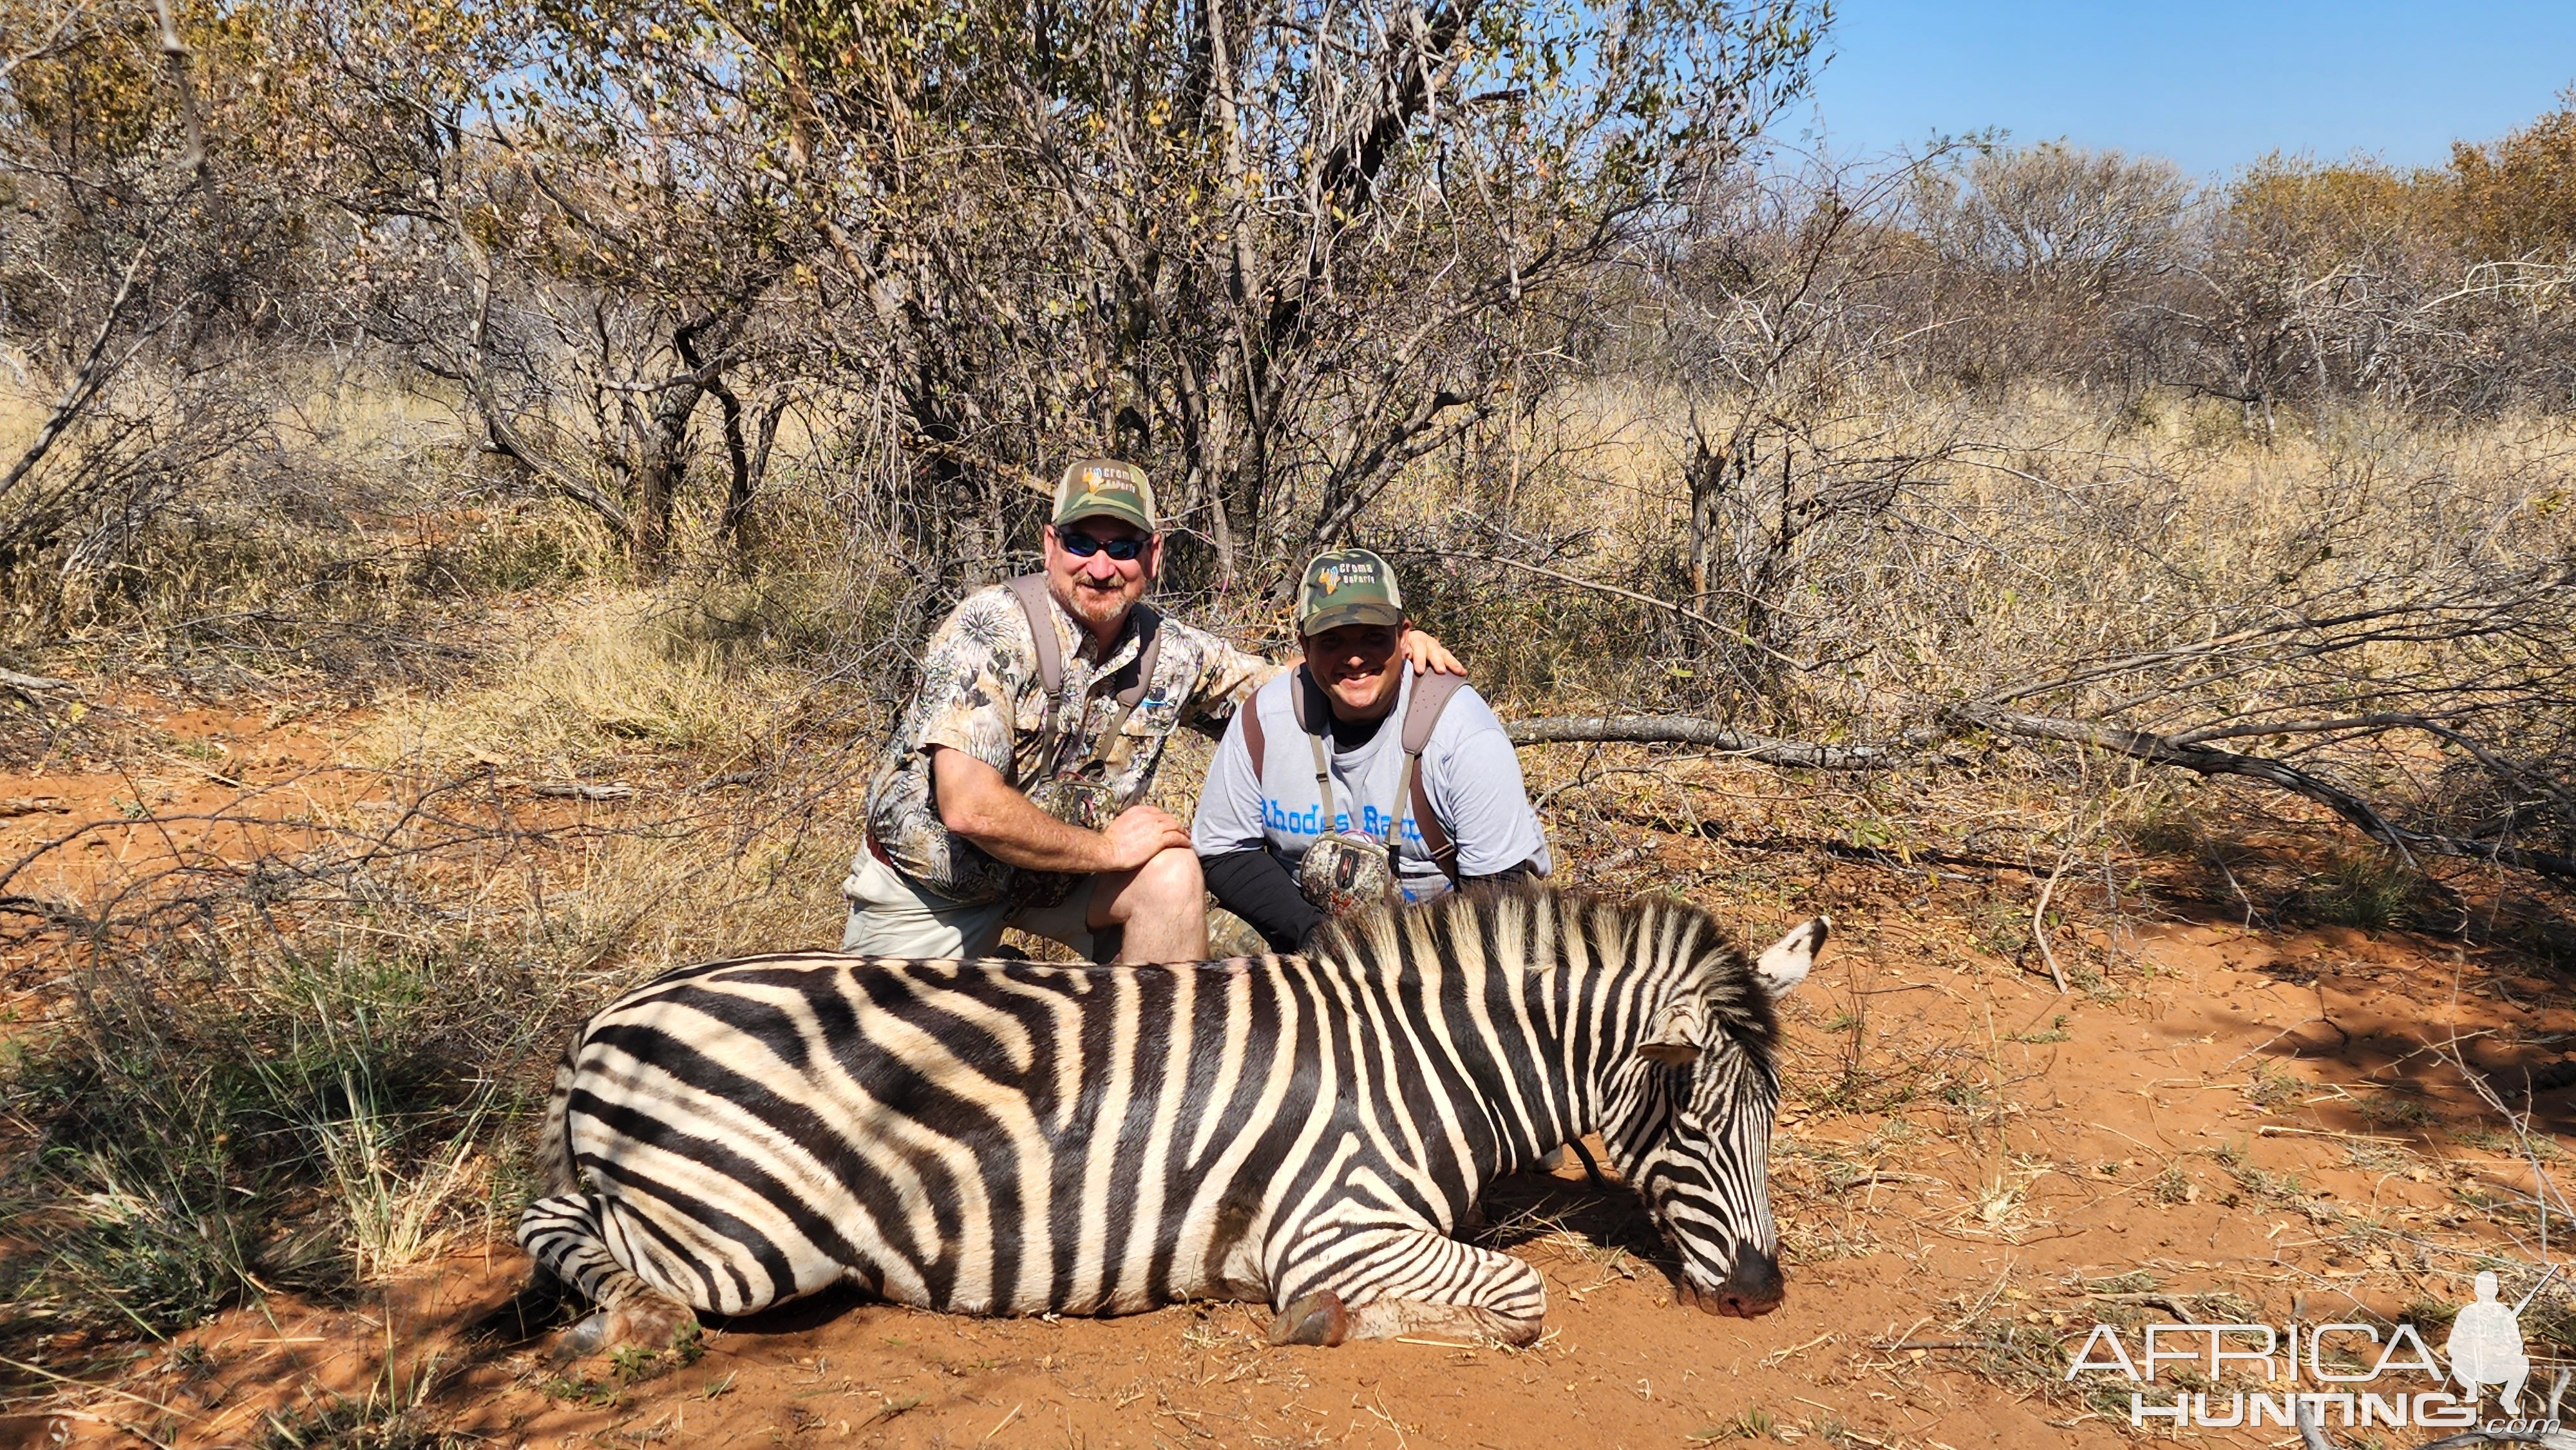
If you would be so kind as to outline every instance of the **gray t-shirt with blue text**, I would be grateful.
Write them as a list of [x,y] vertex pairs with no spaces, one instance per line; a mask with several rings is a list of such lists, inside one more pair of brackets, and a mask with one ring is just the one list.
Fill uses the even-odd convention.
[[[1447,878],[1431,859],[1408,800],[1397,799],[1403,775],[1402,723],[1415,679],[1408,669],[1398,702],[1367,742],[1338,750],[1328,730],[1326,741],[1337,819],[1324,823],[1309,736],[1296,722],[1290,690],[1304,687],[1293,669],[1263,684],[1251,706],[1261,712],[1267,768],[1254,771],[1240,710],[1218,746],[1199,800],[1192,830],[1194,850],[1205,859],[1264,845],[1293,873],[1307,848],[1329,831],[1354,831],[1384,842],[1392,819],[1403,821],[1398,856],[1399,882],[1408,901],[1425,899],[1448,890]],[[1544,834],[1526,794],[1515,751],[1497,717],[1472,687],[1462,687],[1449,699],[1427,743],[1419,764],[1433,811],[1458,848],[1457,869],[1465,877],[1489,876],[1529,862],[1543,875],[1553,867]]]

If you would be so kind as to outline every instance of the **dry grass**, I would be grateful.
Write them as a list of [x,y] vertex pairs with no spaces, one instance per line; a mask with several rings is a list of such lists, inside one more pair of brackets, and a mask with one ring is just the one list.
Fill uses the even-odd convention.
[[549,618],[464,688],[389,701],[367,744],[380,763],[415,762],[440,772],[486,765],[576,780],[642,752],[697,756],[700,764],[724,767],[774,735],[777,723],[796,714],[811,688],[810,678],[789,664],[744,665],[704,628],[706,617],[696,603],[649,592],[596,589],[540,606]]
[[[2110,416],[2094,400],[2036,389],[1998,406],[1890,390],[1822,407],[1800,465],[1853,449],[1935,459],[1885,509],[1853,509],[1810,530],[1776,645],[1800,659],[1837,662],[1789,681],[1812,698],[1780,707],[1858,723],[1913,696],[1964,693],[2053,675],[2072,661],[2190,641],[2301,596],[2393,599],[2462,565],[2545,561],[2576,545],[2576,432],[2561,418],[2515,418],[2442,429],[2362,408],[2263,436],[2227,404],[2169,401]],[[1380,539],[1496,548],[1494,525],[1548,548],[1559,569],[1678,598],[1669,568],[1687,524],[1683,423],[1691,400],[1602,384],[1519,436],[1526,474],[1502,518],[1503,466],[1489,455],[1422,470],[1368,524]],[[1563,649],[1569,632],[1598,627],[1615,605],[1540,579],[1485,570],[1466,583],[1433,582],[1437,602],[1456,611],[1461,590],[1545,598],[1563,622],[1535,635],[1561,669],[1506,674],[1550,691],[1549,706],[1569,705],[1561,686],[1580,683],[1625,706],[1655,694],[1688,699],[1679,661]],[[2354,679],[2406,667],[2423,654],[2395,641],[2344,663]],[[1723,620],[1740,606],[1721,593],[1696,604]],[[1650,647],[1670,620],[1631,610],[1631,626],[1651,622]],[[1467,641],[1517,651],[1513,630]],[[1495,616],[1524,624],[1536,616],[1492,600]]]

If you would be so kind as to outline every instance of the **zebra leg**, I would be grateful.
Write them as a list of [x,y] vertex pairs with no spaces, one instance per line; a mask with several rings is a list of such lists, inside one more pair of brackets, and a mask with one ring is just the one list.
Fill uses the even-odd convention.
[[657,1349],[670,1345],[684,1330],[696,1324],[695,1311],[661,1293],[614,1258],[599,1224],[600,1200],[590,1193],[566,1193],[535,1200],[522,1215],[515,1237],[541,1268],[597,1305],[598,1309],[568,1330],[551,1355],[556,1365],[622,1346]]
[[1334,1235],[1301,1257],[1314,1267],[1314,1277],[1301,1284],[1292,1276],[1284,1305],[1268,1331],[1273,1344],[1336,1345],[1350,1338],[1381,1339],[1413,1334],[1469,1335],[1503,1344],[1525,1345],[1539,1338],[1545,1307],[1544,1279],[1533,1267],[1510,1256],[1464,1244],[1436,1232],[1407,1228],[1381,1228]]

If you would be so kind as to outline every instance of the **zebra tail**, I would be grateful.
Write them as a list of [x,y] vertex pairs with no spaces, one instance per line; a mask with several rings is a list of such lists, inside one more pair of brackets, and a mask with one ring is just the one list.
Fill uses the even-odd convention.
[[575,1056],[582,1038],[577,1034],[559,1063],[543,1122],[537,1152],[537,1166],[544,1183],[543,1196],[578,1193],[582,1186],[572,1154],[567,1127],[568,1104],[575,1078]]

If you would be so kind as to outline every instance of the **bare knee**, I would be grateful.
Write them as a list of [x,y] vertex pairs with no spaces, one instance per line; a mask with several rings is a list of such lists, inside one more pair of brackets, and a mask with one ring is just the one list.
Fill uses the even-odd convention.
[[1204,882],[1196,853],[1186,848],[1167,848],[1136,870],[1127,889],[1120,893],[1121,919],[1130,920],[1146,912],[1160,913],[1203,904]]
[[1091,920],[1095,930],[1115,925],[1124,931],[1117,949],[1117,960],[1127,963],[1199,960],[1206,952],[1203,878],[1195,855],[1184,847],[1162,851],[1118,883],[1105,900],[1096,890]]

